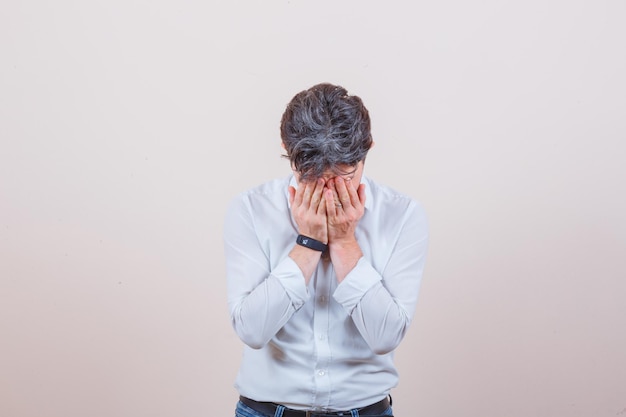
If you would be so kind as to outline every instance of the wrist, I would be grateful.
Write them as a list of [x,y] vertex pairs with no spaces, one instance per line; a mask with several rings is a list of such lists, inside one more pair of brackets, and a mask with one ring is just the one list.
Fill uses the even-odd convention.
[[337,256],[343,257],[344,256],[361,256],[362,254],[361,248],[356,239],[344,239],[340,240],[332,240],[328,243],[329,252],[333,253]]
[[342,248],[346,248],[357,247],[359,246],[355,236],[344,236],[346,237],[339,238],[335,238],[329,239],[328,247]]
[[336,277],[338,282],[341,283],[349,273],[357,264],[359,260],[363,257],[363,253],[356,239],[349,239],[339,241],[331,240],[329,244],[329,255],[335,271]]

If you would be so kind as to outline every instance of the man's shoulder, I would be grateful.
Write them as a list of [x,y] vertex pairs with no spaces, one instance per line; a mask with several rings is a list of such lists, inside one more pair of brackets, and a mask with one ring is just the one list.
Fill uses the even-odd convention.
[[250,202],[266,201],[271,202],[275,202],[280,201],[282,196],[286,198],[287,194],[287,188],[291,177],[286,177],[284,178],[278,178],[267,181],[240,192],[235,196],[234,200],[237,201],[246,200]]
[[286,188],[289,183],[290,177],[284,177],[280,178],[276,178],[259,184],[248,189],[242,192],[244,194],[270,194],[280,192],[286,192]]
[[[408,194],[397,190],[389,186],[375,182],[368,178],[366,184],[366,191],[369,187],[369,191],[366,195],[366,211],[371,212],[373,218],[383,218],[393,220],[392,224],[404,224],[407,222],[413,222],[426,230],[428,221],[426,211],[419,201]],[[388,226],[391,223],[384,223]],[[370,199],[369,203],[367,199]]]
[[382,184],[370,178],[365,178],[366,190],[369,189],[369,196],[376,205],[386,205],[415,206],[420,205],[418,201],[409,195],[385,184]]

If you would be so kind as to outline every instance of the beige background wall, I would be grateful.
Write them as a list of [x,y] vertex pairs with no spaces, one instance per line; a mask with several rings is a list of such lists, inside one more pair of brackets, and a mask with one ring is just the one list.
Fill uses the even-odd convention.
[[432,242],[419,306],[413,327],[396,357],[402,380],[394,393],[397,416],[606,417],[626,415],[626,163],[626,2],[581,0],[383,2],[379,1],[202,1],[174,0],[41,1],[4,0],[0,6],[0,411],[2,417],[101,417],[232,416],[237,393],[232,388],[241,348],[227,317],[221,233],[225,205],[236,192],[288,172],[287,162],[280,158],[278,123],[286,102],[297,92],[323,80],[341,84],[363,98],[372,115],[376,145],[367,161],[366,174],[420,199],[430,215]]

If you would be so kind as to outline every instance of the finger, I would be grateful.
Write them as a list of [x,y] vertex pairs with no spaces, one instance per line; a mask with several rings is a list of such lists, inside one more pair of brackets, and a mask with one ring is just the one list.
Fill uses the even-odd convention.
[[364,206],[365,204],[366,199],[366,195],[365,188],[366,188],[365,184],[361,183],[358,188],[358,190],[357,190],[360,203]]
[[313,209],[317,211],[318,208],[322,199],[323,192],[325,187],[324,184],[325,183],[324,179],[318,179],[312,194],[310,206]]
[[296,193],[296,189],[292,186],[289,186],[288,189],[289,198],[289,202],[290,206],[293,206],[294,204],[295,197]]
[[302,204],[303,206],[308,208],[309,207],[311,203],[311,199],[316,183],[314,182],[310,182],[310,181],[305,183],[303,189],[304,187],[302,198]]
[[317,214],[320,215],[326,215],[327,213],[327,200],[326,196],[325,187],[322,189],[321,200],[317,208]]
[[335,217],[337,214],[337,204],[333,194],[334,192],[331,188],[327,188],[325,191],[325,195],[324,195],[326,214],[331,217]]
[[332,190],[333,194],[333,201],[335,204],[336,205],[340,205],[341,203],[338,192],[337,191],[336,186],[333,186]]
[[[347,181],[346,187],[352,206],[357,207],[363,204],[361,201],[361,197],[358,192],[358,189],[355,189],[354,185],[351,181]],[[361,188],[361,184],[359,184],[359,189]]]
[[329,181],[329,187],[327,187],[331,190],[333,199],[332,201],[336,209],[341,208],[342,208],[343,205],[339,197],[337,190],[336,180],[332,179],[330,180]]
[[303,196],[305,188],[304,184],[299,184],[297,188],[291,187],[289,188],[294,188],[294,199],[292,205],[299,206],[303,205],[302,204]]
[[344,206],[351,205],[351,198],[348,190],[346,185],[346,181],[343,178],[339,177],[335,179],[335,181],[337,192],[339,196],[339,202]]

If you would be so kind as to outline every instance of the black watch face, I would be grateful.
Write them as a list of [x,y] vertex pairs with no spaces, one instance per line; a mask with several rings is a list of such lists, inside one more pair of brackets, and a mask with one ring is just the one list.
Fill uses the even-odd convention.
[[302,235],[298,235],[297,239],[297,243],[308,248],[319,251],[324,251],[326,247],[324,244],[311,238]]

